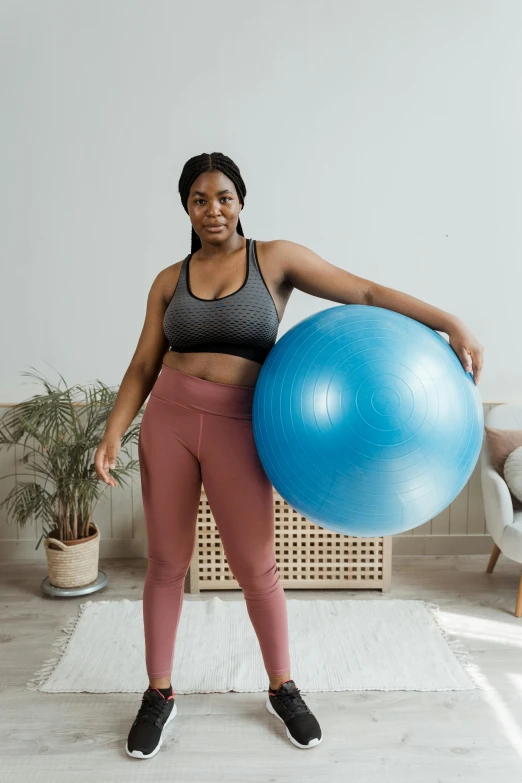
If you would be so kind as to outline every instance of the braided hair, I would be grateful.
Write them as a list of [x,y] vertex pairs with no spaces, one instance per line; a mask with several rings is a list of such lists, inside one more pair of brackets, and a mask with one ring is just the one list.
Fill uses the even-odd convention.
[[[204,153],[189,159],[184,166],[179,181],[178,188],[183,206],[188,215],[188,196],[193,182],[203,173],[217,170],[223,172],[234,184],[240,201],[243,207],[246,194],[246,188],[238,167],[230,158],[218,151],[210,154]],[[191,241],[191,251],[193,255],[202,245],[199,237],[192,226]],[[240,220],[238,218],[237,229],[238,234],[244,236]]]

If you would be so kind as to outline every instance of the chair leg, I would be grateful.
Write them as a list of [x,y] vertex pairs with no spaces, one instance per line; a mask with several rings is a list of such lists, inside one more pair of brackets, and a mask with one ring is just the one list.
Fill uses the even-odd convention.
[[499,556],[501,552],[500,548],[495,544],[485,573],[492,573]]
[[522,574],[521,574],[517,599],[515,611],[515,616],[519,618],[522,616]]

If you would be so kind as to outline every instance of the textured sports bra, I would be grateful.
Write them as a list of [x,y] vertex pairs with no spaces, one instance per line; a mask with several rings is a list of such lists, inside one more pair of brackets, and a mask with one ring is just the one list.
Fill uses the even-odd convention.
[[273,299],[259,267],[255,240],[246,239],[246,277],[241,287],[231,294],[217,299],[202,299],[194,295],[190,289],[189,274],[189,265],[192,253],[184,259],[177,284],[163,319],[163,328],[171,350],[178,352],[215,352],[241,356],[263,364],[268,354],[276,341],[279,323],[279,316]]

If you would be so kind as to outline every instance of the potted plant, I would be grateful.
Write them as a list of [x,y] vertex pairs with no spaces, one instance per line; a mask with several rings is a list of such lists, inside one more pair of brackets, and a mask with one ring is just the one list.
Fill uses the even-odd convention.
[[[53,385],[37,373],[21,373],[37,378],[47,390],[9,408],[0,421],[0,446],[22,445],[24,452],[17,462],[28,468],[30,472],[9,474],[0,478],[17,475],[16,485],[0,504],[22,527],[35,514],[41,519],[44,531],[35,548],[45,539],[50,584],[58,587],[77,587],[89,584],[97,578],[98,568],[100,531],[92,519],[93,510],[108,486],[98,478],[94,466],[94,454],[103,437],[106,425],[119,390],[108,387],[99,380],[91,387],[74,386],[69,388],[60,374],[65,388]],[[124,477],[139,469],[139,460],[132,458],[126,446],[138,440],[141,417],[123,436],[116,466],[111,472],[118,484],[127,483]],[[34,480],[22,481],[21,476],[29,476]],[[125,463],[121,458],[122,453],[129,458]]]

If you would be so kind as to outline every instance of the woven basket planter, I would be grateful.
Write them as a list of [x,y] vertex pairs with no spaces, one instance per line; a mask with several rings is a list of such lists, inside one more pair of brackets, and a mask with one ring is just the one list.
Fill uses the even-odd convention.
[[[356,537],[332,532],[311,522],[294,509],[273,488],[276,559],[283,589],[375,589],[386,592],[390,589],[392,540],[391,536],[371,537]],[[197,522],[194,552],[185,582],[185,592],[198,593],[204,590],[241,589],[228,564],[218,530],[205,491],[202,486]]]
[[73,588],[85,586],[95,581],[98,575],[100,531],[96,524],[91,521],[90,526],[91,534],[86,538],[70,540],[65,543],[51,536],[45,539],[45,544],[48,567],[49,582],[56,587]]

